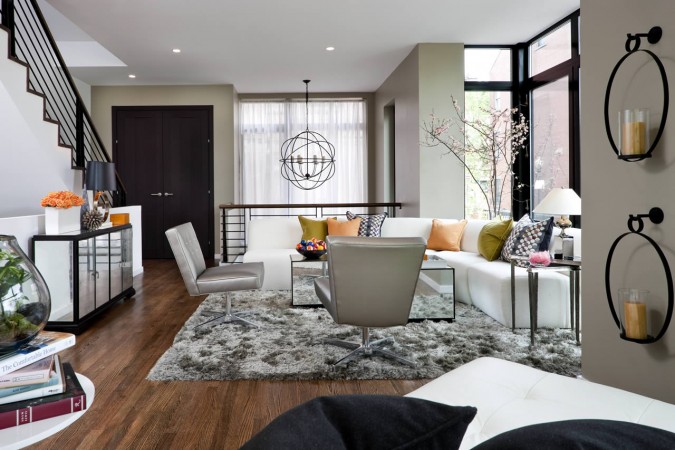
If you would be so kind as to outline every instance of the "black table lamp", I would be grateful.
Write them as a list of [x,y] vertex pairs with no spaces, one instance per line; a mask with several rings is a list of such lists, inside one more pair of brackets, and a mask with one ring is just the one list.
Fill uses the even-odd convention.
[[98,161],[88,161],[86,167],[85,185],[86,189],[95,191],[93,210],[97,210],[102,209],[104,223],[107,220],[111,203],[104,191],[115,191],[117,188],[114,163]]

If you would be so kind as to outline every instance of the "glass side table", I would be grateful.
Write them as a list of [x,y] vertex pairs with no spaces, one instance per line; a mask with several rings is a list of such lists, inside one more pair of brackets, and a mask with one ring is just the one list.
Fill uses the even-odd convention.
[[527,263],[529,304],[530,312],[530,329],[531,345],[535,345],[535,335],[537,328],[538,306],[538,276],[540,272],[547,271],[568,271],[570,275],[570,303],[571,325],[575,331],[576,343],[580,346],[580,275],[582,264],[581,257],[576,257],[572,260],[562,259],[552,259],[550,265],[541,267],[530,265],[528,257],[511,257],[511,295],[512,317],[512,330],[515,330],[515,268],[518,262],[522,262]]
[[327,276],[327,269],[328,263],[326,253],[317,259],[308,259],[299,254],[290,254],[291,266],[291,306],[301,306],[316,307],[322,305],[314,290],[314,279]]
[[[455,316],[454,291],[454,268],[448,266],[444,259],[432,259],[423,262],[415,292],[410,314],[409,321],[436,320],[454,320]],[[314,279],[328,276],[328,267],[327,254],[318,259],[307,259],[298,254],[291,254],[291,307],[318,307],[322,305],[314,290]]]

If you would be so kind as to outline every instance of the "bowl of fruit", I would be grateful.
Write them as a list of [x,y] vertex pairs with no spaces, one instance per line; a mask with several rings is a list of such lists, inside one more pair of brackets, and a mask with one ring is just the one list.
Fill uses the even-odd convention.
[[301,240],[296,246],[296,250],[306,258],[309,259],[318,259],[326,253],[327,249],[326,244],[323,240],[319,240],[315,238],[308,240]]

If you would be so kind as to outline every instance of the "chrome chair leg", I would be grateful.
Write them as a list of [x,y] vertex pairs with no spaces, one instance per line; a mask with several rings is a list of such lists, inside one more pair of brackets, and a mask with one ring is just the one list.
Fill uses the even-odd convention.
[[371,342],[368,328],[362,328],[362,340],[361,344],[343,340],[335,339],[323,339],[324,343],[352,350],[351,352],[333,364],[334,367],[348,362],[358,356],[369,356],[376,355],[391,359],[415,368],[417,366],[413,361],[403,357],[389,350],[382,349],[381,347],[388,344],[392,344],[396,341],[392,337],[388,337]]
[[226,296],[226,308],[225,312],[219,311],[203,311],[216,315],[210,319],[195,326],[195,329],[208,324],[213,327],[222,323],[229,324],[236,323],[256,328],[261,326],[241,316],[243,315],[250,314],[250,312],[243,312],[235,314],[231,313],[231,300],[229,296]]

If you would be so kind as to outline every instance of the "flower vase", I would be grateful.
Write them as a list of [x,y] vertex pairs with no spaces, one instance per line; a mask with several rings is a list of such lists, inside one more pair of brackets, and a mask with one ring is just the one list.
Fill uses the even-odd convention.
[[32,340],[46,326],[51,310],[51,301],[49,291],[43,278],[32,262],[20,248],[14,236],[0,235],[0,354],[13,351]]
[[45,210],[45,234],[60,234],[69,232],[80,231],[80,214],[81,210],[77,207],[65,208],[47,207]]

